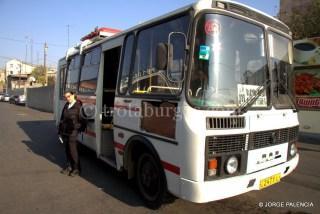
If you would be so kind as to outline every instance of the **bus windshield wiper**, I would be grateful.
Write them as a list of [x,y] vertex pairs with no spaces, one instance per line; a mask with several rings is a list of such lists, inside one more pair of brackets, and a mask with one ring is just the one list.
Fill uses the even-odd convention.
[[294,108],[293,110],[294,112],[298,112],[299,111],[296,103],[295,100],[294,96],[288,88],[284,83],[284,81],[280,79],[278,79],[277,84],[277,93],[279,93],[280,87],[278,86],[281,86],[285,91],[289,98],[292,105],[290,105]]
[[[279,72],[281,69],[281,63],[284,64],[284,62],[280,61],[279,63],[275,63],[275,69],[274,71],[276,75],[274,76],[277,78],[276,81],[277,92],[276,92],[277,97],[279,96],[280,88],[280,87],[285,90],[286,96],[287,94],[290,100],[291,104],[291,105],[294,109],[293,110],[294,112],[298,112],[298,108],[294,97],[291,92],[288,88],[284,81],[280,76],[280,72]],[[273,96],[275,96],[274,93]]]
[[271,79],[270,81],[269,79],[265,81],[263,85],[259,86],[255,91],[254,95],[253,95],[246,100],[246,102],[245,102],[239,106],[239,107],[235,109],[235,111],[230,114],[233,115],[241,115],[246,112],[247,112],[249,107],[251,107],[260,96],[270,84],[271,83]]

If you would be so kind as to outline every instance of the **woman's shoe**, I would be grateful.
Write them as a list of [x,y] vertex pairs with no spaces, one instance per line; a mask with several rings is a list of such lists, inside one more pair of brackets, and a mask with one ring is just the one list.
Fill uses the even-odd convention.
[[64,168],[59,172],[63,174],[68,174],[72,171],[71,167],[67,166],[69,167]]
[[74,170],[73,170],[69,172],[69,176],[72,177],[79,176],[80,175],[80,171],[76,169]]

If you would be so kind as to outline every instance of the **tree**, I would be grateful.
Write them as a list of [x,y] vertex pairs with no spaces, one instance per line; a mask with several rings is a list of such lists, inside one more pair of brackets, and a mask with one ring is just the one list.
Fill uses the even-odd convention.
[[55,77],[49,76],[48,79],[48,85],[55,85]]
[[44,86],[46,82],[45,75],[45,71],[44,66],[40,66],[36,67],[32,72],[31,74],[34,78],[35,77],[37,83],[39,83],[43,85]]
[[297,10],[299,9],[294,10],[288,22],[286,23],[290,28],[293,34],[293,39],[300,39],[312,37],[316,37],[320,36],[320,0],[312,0],[312,2],[309,7],[305,10]]
[[0,80],[0,89],[2,89],[3,91],[4,85],[4,81],[2,80]]

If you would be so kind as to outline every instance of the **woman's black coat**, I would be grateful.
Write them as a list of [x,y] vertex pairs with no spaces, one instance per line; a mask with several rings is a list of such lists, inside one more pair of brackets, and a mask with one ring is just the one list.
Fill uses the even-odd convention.
[[69,103],[67,102],[64,107],[62,111],[59,127],[59,134],[63,135],[67,135],[76,134],[78,133],[81,126],[81,124],[80,113],[82,104],[81,102],[77,100],[75,104],[69,109],[68,108]]

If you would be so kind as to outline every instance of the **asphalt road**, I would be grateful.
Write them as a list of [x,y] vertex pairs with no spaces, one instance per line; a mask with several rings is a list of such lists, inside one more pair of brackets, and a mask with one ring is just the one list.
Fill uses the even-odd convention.
[[145,207],[131,182],[127,181],[125,177],[101,161],[95,158],[95,153],[85,148],[81,148],[81,160],[83,171],[81,177],[72,178],[58,173],[64,162],[64,148],[58,141],[52,114],[46,113],[20,106],[11,105],[7,103],[0,103],[0,213],[9,214],[21,213],[25,214],[44,213],[50,214],[79,213],[92,213],[96,214],[105,213],[206,213],[212,214],[217,213],[320,213],[320,139],[316,136],[303,136],[302,141],[299,145],[301,157],[298,168],[288,177],[284,178],[281,183],[272,186],[261,191],[256,191],[219,201],[203,204],[197,204],[177,199],[162,206],[159,210],[153,211]]

